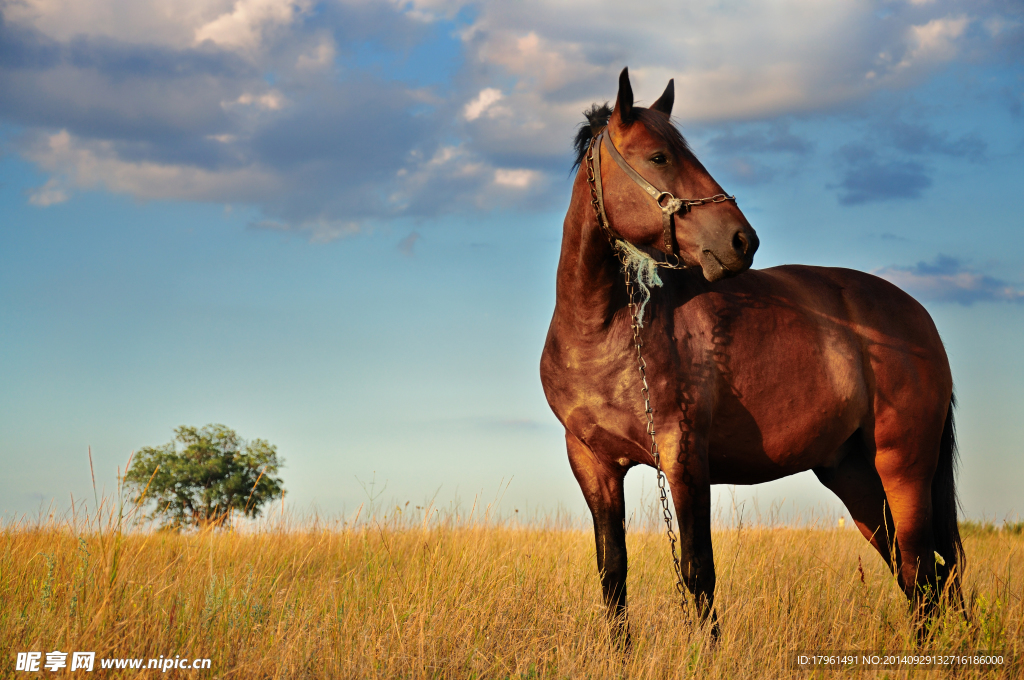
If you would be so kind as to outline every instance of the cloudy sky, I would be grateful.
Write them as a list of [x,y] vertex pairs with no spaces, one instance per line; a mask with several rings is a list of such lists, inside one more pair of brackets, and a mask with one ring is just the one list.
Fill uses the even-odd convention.
[[[99,483],[109,489],[132,449],[169,441],[175,425],[219,422],[279,445],[291,506],[334,514],[352,510],[387,483],[382,499],[473,503],[474,498],[542,512],[585,509],[565,458],[560,431],[543,398],[536,369],[551,309],[561,226],[570,191],[570,141],[588,105],[614,99],[618,72],[628,65],[639,102],[650,102],[675,77],[677,122],[708,169],[737,199],[761,238],[756,268],[791,262],[858,268],[886,277],[925,302],[947,344],[961,405],[962,497],[968,515],[998,519],[1024,512],[1024,352],[1024,8],[1016,1],[865,0],[715,1],[630,3],[424,0],[0,0],[0,402],[1,512],[10,516],[92,495],[86,447],[92,446]],[[837,508],[811,475],[733,492],[746,507]],[[654,474],[639,469],[628,476],[632,500],[650,493]],[[720,489],[723,507],[732,503],[733,489]]]

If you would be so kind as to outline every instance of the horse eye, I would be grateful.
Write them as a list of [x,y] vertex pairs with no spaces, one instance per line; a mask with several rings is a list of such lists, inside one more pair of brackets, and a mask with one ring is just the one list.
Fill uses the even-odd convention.
[[658,153],[651,157],[650,161],[657,165],[663,165],[667,163],[667,158],[663,153]]

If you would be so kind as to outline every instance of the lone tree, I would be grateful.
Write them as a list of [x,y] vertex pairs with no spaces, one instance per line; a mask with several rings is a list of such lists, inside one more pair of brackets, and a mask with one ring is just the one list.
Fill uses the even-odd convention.
[[276,447],[261,438],[247,442],[225,425],[211,424],[201,428],[182,426],[175,430],[175,439],[163,446],[143,448],[136,453],[124,479],[132,502],[156,504],[149,518],[162,520],[166,528],[180,529],[190,526],[204,527],[229,525],[234,512],[253,518],[259,516],[263,505],[283,495],[282,479],[273,476],[283,463],[277,456]]

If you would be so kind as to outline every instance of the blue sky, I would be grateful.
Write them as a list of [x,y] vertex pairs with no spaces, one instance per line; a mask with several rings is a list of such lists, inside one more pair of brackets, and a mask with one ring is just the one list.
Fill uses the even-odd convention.
[[[926,303],[947,345],[960,402],[961,494],[968,515],[1001,519],[1024,511],[1024,354],[1024,10],[1015,2],[722,2],[654,3],[643,13],[619,3],[253,0],[0,0],[0,452],[7,473],[0,482],[0,511],[9,516],[91,495],[86,447],[92,446],[99,482],[109,488],[131,450],[168,441],[176,425],[220,422],[278,445],[291,507],[340,514],[366,501],[365,481],[388,482],[384,497],[401,503],[502,498],[502,508],[586,511],[567,464],[560,431],[544,400],[536,368],[551,311],[562,219],[570,191],[570,140],[589,103],[614,99],[618,71],[628,64],[639,101],[651,101],[675,77],[677,122],[708,169],[738,200],[762,240],[755,267],[794,262],[865,269],[893,280]],[[839,508],[810,475],[734,492],[748,507]],[[653,488],[653,472],[637,469],[627,479],[633,503]],[[722,507],[732,506],[732,489],[720,489]]]

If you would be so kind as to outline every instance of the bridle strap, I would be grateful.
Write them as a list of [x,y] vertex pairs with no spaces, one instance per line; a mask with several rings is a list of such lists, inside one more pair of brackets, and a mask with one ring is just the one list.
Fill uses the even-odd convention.
[[592,187],[596,193],[594,202],[599,224],[611,244],[616,240],[625,240],[612,229],[605,210],[603,194],[603,188],[601,170],[601,162],[600,143],[604,134],[603,130],[596,139],[592,141],[589,153],[593,175]]
[[678,257],[678,246],[674,237],[673,222],[673,215],[681,210],[685,213],[688,208],[686,200],[676,198],[669,192],[661,191],[642,176],[624,159],[604,129],[600,135],[600,142],[607,138],[609,151],[613,160],[629,177],[655,200],[662,213],[663,240],[666,251],[671,254]]

